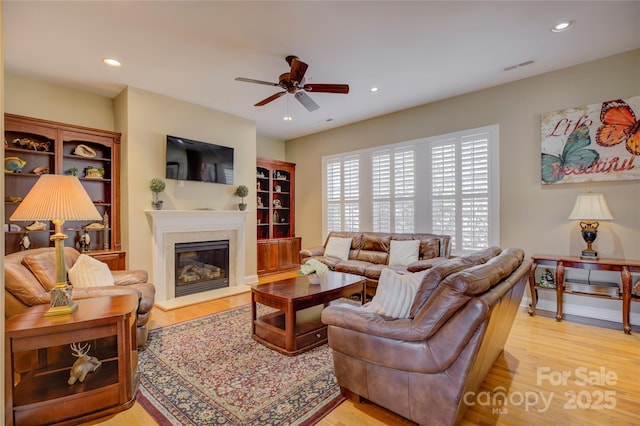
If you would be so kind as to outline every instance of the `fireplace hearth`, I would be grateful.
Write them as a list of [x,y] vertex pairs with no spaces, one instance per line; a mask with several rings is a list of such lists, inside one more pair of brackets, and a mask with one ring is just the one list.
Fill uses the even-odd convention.
[[175,244],[175,296],[179,297],[222,288],[229,286],[229,240],[219,240],[217,241],[210,241],[179,243]]

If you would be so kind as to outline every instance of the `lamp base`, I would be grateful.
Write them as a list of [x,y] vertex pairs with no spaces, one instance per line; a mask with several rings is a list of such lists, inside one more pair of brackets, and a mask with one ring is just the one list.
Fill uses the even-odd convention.
[[49,310],[43,316],[69,315],[76,311],[78,307],[72,300],[72,287],[65,283],[63,284],[58,284],[50,290],[50,306]]
[[599,258],[598,254],[595,250],[585,249],[587,250],[583,250],[581,255],[581,259],[585,259],[598,260]]

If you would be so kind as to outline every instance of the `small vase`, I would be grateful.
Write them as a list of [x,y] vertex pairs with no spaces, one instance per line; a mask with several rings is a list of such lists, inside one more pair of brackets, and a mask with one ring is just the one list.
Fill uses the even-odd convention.
[[320,277],[316,274],[310,274],[308,275],[309,283],[312,284],[320,284]]
[[247,204],[245,203],[239,203],[238,206],[240,211],[245,211],[247,207]]
[[157,200],[159,201],[152,201],[151,204],[154,210],[161,210],[163,206],[163,201],[161,200]]

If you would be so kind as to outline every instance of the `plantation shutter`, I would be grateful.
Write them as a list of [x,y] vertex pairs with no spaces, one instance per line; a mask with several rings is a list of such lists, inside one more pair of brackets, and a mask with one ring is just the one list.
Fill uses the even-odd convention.
[[487,134],[462,137],[461,150],[461,240],[462,250],[475,250],[488,247],[489,241],[489,179],[488,138]]
[[489,168],[488,135],[483,133],[462,137],[459,141],[454,139],[434,143],[431,150],[432,182],[432,229],[434,233],[452,236],[452,249],[471,251],[488,247],[489,241]]
[[326,190],[326,216],[327,230],[330,231],[342,231],[341,198],[341,160],[337,159],[326,162],[326,180],[325,184]]
[[345,158],[343,167],[344,185],[344,231],[359,231],[359,220],[360,216],[359,205],[359,158],[355,156]]
[[394,193],[395,215],[394,232],[409,233],[414,232],[415,224],[415,153],[412,147],[410,148],[402,148],[394,150]]
[[389,150],[376,152],[372,156],[372,195],[373,201],[372,205],[373,221],[373,232],[391,232],[391,155]]

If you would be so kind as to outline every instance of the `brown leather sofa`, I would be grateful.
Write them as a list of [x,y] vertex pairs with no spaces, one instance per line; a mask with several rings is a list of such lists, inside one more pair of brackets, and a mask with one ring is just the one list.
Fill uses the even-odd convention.
[[[5,317],[8,318],[19,313],[32,306],[51,303],[49,290],[55,285],[55,248],[39,248],[9,254],[4,257],[5,281]],[[86,288],[73,288],[73,299],[79,299],[120,294],[136,294],[139,299],[137,314],[137,347],[145,346],[148,335],[147,325],[154,302],[155,294],[155,288],[153,284],[147,282],[148,276],[146,271],[138,270],[111,271],[114,278],[115,285]],[[80,255],[79,251],[66,246],[64,252],[67,270],[74,264]]]
[[[374,296],[382,269],[389,268],[399,271],[417,272],[428,268],[450,257],[450,236],[418,233],[387,233],[365,232],[330,232],[324,245],[300,250],[300,257],[302,263],[311,258],[316,259],[327,265],[331,270],[364,276],[366,280],[366,290],[367,296]],[[418,260],[406,266],[389,266],[390,240],[421,240]],[[349,254],[348,260],[343,260],[332,257],[324,256],[325,247],[331,237],[352,238],[351,248]]]
[[520,249],[504,249],[491,248],[470,256],[451,259],[434,266],[425,275],[414,301],[409,318],[395,319],[385,317],[351,304],[337,304],[324,308],[321,320],[328,325],[328,342],[333,351],[335,373],[343,394],[357,400],[364,398],[422,425],[455,425],[461,420],[467,407],[465,401],[476,401],[473,397],[503,349],[511,328],[525,288],[531,263]]

